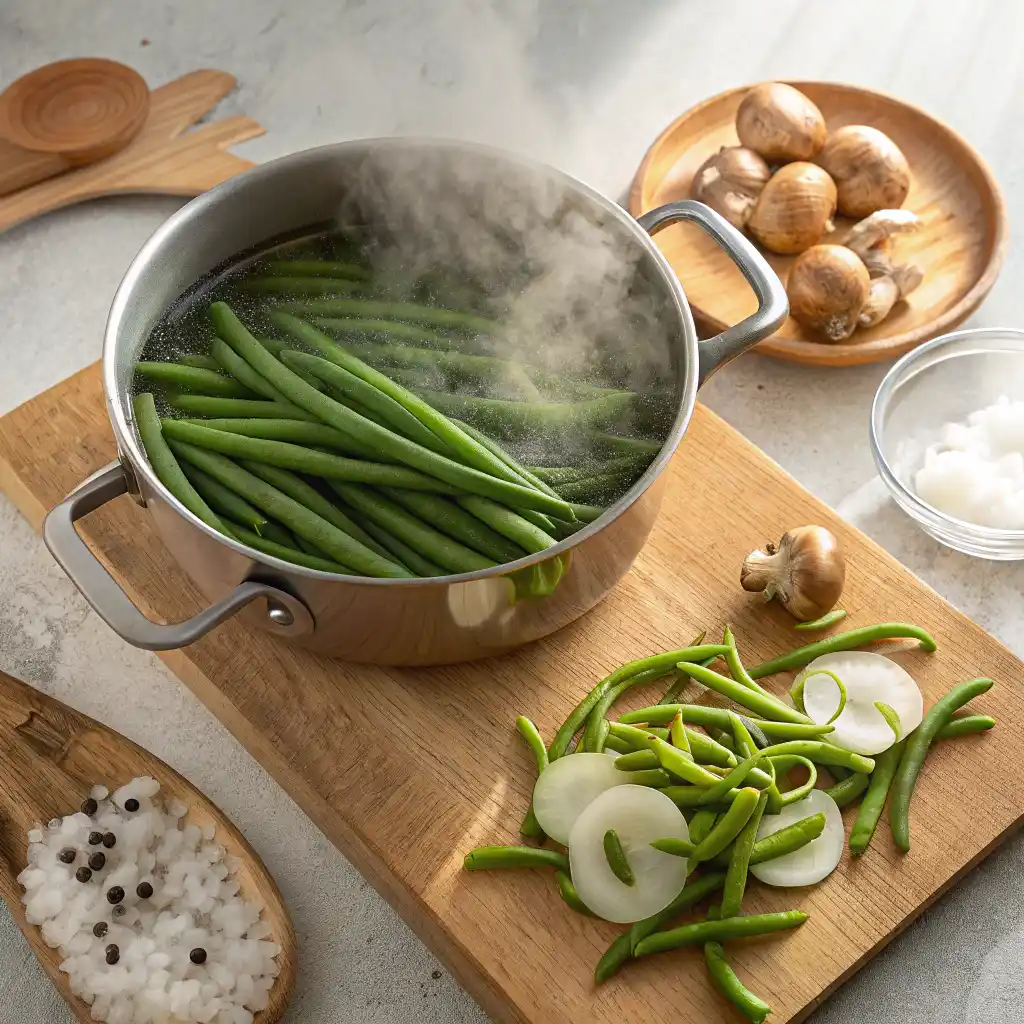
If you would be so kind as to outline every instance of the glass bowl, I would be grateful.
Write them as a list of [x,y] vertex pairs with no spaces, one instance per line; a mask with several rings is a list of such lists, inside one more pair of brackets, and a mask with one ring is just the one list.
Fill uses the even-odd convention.
[[993,404],[1003,395],[1013,399],[1024,395],[1024,331],[1002,328],[959,330],[918,347],[896,363],[881,382],[873,402],[870,426],[870,442],[878,471],[899,506],[936,540],[965,554],[996,560],[1024,560],[1024,530],[1000,529],[973,524],[948,515],[919,498],[913,488],[914,475],[923,462],[926,447],[938,441],[944,424],[966,420],[970,413]]

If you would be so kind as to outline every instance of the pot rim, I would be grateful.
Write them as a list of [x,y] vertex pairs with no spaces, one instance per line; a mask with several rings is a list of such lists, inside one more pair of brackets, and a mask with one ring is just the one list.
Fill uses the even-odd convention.
[[[371,586],[417,586],[472,581],[509,574],[569,552],[619,518],[651,485],[671,459],[688,426],[696,401],[698,374],[698,342],[692,314],[681,283],[650,235],[626,210],[580,180],[545,163],[494,147],[455,139],[427,137],[390,137],[358,139],[302,150],[243,171],[190,201],[160,225],[133,259],[119,285],[111,305],[104,332],[102,374],[104,393],[120,459],[137,478],[141,477],[174,511],[218,542],[253,561],[279,571],[316,580],[336,580]],[[546,550],[509,562],[469,573],[454,573],[443,576],[407,579],[379,578],[331,573],[302,566],[262,553],[214,530],[183,505],[155,475],[125,410],[130,404],[115,400],[119,395],[116,354],[128,302],[142,275],[159,259],[168,239],[184,224],[201,219],[207,210],[253,181],[274,177],[280,170],[313,158],[354,150],[408,148],[412,147],[445,148],[489,155],[530,170],[551,175],[613,216],[652,257],[676,309],[686,349],[681,393],[676,416],[656,458],[631,488],[594,521]]]

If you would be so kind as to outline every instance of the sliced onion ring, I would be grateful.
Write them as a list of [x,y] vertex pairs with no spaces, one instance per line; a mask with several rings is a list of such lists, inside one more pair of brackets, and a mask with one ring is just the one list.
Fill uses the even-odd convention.
[[778,815],[766,815],[762,818],[757,834],[757,841],[806,817],[823,812],[826,817],[825,828],[820,836],[794,852],[750,867],[750,873],[765,884],[786,887],[796,887],[814,884],[828,876],[840,864],[845,844],[845,835],[841,812],[835,801],[822,790],[814,789],[804,798],[786,806]]
[[[653,849],[649,843],[662,838],[689,840],[688,824],[677,806],[661,792],[644,786],[622,785],[609,790],[590,803],[576,820],[569,838],[569,852],[572,880],[581,899],[594,914],[615,923],[632,923],[664,909],[681,891],[688,873],[688,860]],[[615,830],[634,876],[634,885],[628,886],[617,878],[608,863],[604,848],[604,837],[609,829]]]
[[613,759],[604,754],[586,752],[566,755],[551,762],[539,775],[534,789],[533,808],[538,822],[545,833],[557,842],[567,845],[574,822],[582,811],[595,799],[607,790],[628,783],[627,773],[618,770]]

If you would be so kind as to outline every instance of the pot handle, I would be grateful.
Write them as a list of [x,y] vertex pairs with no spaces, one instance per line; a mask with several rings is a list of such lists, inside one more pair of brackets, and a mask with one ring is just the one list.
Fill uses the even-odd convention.
[[698,224],[720,245],[737,266],[755,293],[758,301],[757,312],[712,338],[699,343],[699,387],[723,365],[778,329],[789,313],[788,299],[782,283],[770,265],[747,238],[724,218],[705,204],[692,200],[685,200],[661,206],[640,216],[637,221],[651,235],[674,223],[688,221]]
[[127,476],[121,463],[113,463],[86,481],[46,515],[43,525],[43,540],[50,552],[96,612],[120,637],[139,648],[156,651],[181,648],[194,642],[254,600],[265,597],[270,627],[278,634],[295,636],[311,633],[314,624],[312,616],[303,602],[278,588],[253,580],[243,581],[229,594],[190,619],[175,624],[157,624],[145,617],[87,546],[75,529],[75,522],[128,490]]

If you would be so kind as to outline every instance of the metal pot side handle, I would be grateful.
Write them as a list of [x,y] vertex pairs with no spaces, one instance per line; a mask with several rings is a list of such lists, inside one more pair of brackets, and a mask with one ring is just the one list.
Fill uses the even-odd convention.
[[278,588],[252,580],[244,581],[226,596],[188,620],[173,624],[157,624],[145,617],[90,550],[77,532],[74,522],[128,490],[126,473],[120,463],[113,463],[88,480],[48,513],[43,524],[43,539],[48,549],[92,607],[119,636],[136,647],[156,651],[175,649],[192,644],[253,600],[266,598],[268,626],[280,635],[296,636],[312,632],[314,624],[311,613],[301,601]]
[[651,235],[674,223],[688,221],[698,224],[721,246],[738,267],[758,298],[758,308],[755,313],[718,335],[699,344],[699,385],[703,384],[717,369],[778,329],[788,315],[789,307],[785,289],[775,272],[756,248],[741,232],[708,206],[693,200],[685,200],[661,206],[638,217],[638,223]]

